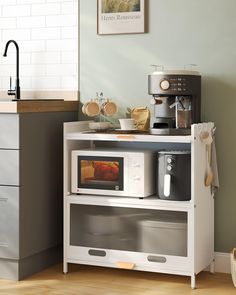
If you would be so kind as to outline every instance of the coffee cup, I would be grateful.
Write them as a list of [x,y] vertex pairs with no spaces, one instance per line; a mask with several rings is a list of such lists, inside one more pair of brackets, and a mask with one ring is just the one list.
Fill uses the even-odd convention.
[[136,123],[134,119],[133,119],[127,118],[129,119],[119,119],[120,125],[122,130],[135,130],[136,128],[135,123]]
[[97,116],[100,112],[100,108],[99,104],[95,101],[90,101],[86,103],[85,103],[82,108],[82,112],[86,115],[92,117]]
[[118,109],[117,105],[114,102],[110,101],[106,101],[108,102],[104,102],[101,107],[101,113],[106,116],[112,116],[116,114],[118,110]]

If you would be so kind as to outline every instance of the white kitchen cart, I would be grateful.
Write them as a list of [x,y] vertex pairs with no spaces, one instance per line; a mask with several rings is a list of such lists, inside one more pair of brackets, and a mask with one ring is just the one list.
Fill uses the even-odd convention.
[[[193,290],[196,285],[195,278],[198,273],[210,266],[210,271],[214,273],[214,198],[210,188],[205,186],[204,181],[206,173],[206,145],[200,140],[200,134],[205,131],[211,132],[214,127],[213,123],[194,124],[191,128],[191,136],[162,136],[138,134],[89,133],[89,121],[64,123],[64,259],[63,272],[68,273],[68,263],[103,266],[172,274],[190,276]],[[138,148],[143,147],[155,150],[172,149],[187,149],[191,151],[191,201],[169,201],[161,200],[154,196],[142,199],[134,198],[88,195],[81,195],[71,194],[71,150],[90,148],[95,146],[112,148],[116,146]],[[101,243],[84,236],[81,229],[87,224],[86,213],[91,210],[101,212],[115,212],[115,216],[128,216],[133,223],[141,224],[137,217],[149,212],[165,213],[171,214],[171,212],[185,216],[187,224],[187,236],[186,255],[176,255],[173,246],[171,254],[159,253],[146,253],[134,245],[122,246],[118,243],[114,245]]]

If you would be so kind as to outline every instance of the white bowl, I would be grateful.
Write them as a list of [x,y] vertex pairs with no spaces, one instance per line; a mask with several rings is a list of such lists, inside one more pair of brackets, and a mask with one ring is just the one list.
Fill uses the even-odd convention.
[[115,234],[121,231],[121,223],[120,216],[118,215],[103,215],[97,214],[99,215],[88,214],[86,217],[86,226],[87,230],[90,234],[99,235],[104,235]]

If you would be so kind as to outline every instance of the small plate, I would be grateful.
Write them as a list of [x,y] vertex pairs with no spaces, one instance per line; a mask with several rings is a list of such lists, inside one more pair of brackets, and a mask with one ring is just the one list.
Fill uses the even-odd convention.
[[111,128],[111,123],[109,122],[90,122],[89,124],[89,128],[94,131],[98,132],[99,131],[105,131]]
[[131,129],[121,129],[119,128],[114,130],[119,131],[123,131],[126,132],[139,130],[137,128]]

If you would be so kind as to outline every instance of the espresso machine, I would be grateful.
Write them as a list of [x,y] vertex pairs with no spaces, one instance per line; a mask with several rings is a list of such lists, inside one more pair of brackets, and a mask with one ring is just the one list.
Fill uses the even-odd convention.
[[158,71],[158,69],[148,76],[148,93],[153,96],[151,103],[154,107],[154,118],[152,118],[150,133],[154,135],[187,135],[191,134],[191,124],[201,122],[201,76],[197,71],[189,70],[162,70]]

